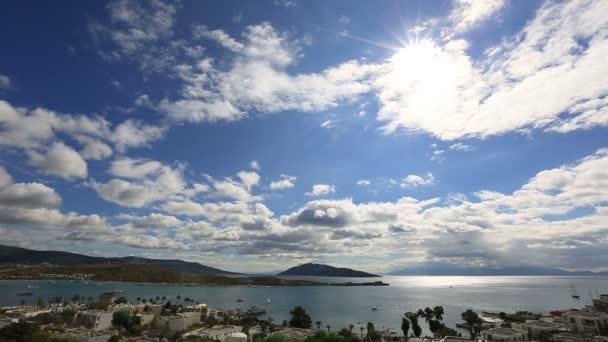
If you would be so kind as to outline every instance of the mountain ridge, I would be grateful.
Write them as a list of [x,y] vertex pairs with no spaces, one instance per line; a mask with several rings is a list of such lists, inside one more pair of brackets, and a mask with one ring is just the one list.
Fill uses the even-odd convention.
[[557,268],[532,266],[514,266],[492,267],[475,267],[459,266],[451,264],[439,263],[431,263],[427,264],[419,264],[406,268],[393,270],[385,274],[396,276],[402,275],[453,276],[607,276],[608,272],[576,271],[569,271]]
[[339,268],[328,265],[309,263],[304,264],[292,267],[278,274],[279,275],[317,276],[334,277],[379,277],[381,276],[369,273],[348,268]]
[[228,271],[220,269],[194,262],[185,261],[174,259],[152,259],[132,256],[120,257],[99,257],[63,251],[41,251],[18,247],[4,245],[0,245],[0,264],[26,264],[37,265],[45,263],[64,266],[69,266],[99,264],[142,264],[162,266],[177,272],[218,275],[225,274],[227,275],[240,273]]

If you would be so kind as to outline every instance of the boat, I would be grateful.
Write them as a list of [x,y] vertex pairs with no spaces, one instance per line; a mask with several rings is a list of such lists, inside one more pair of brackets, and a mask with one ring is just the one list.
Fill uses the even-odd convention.
[[580,299],[580,294],[579,296],[575,289],[573,284],[570,285],[571,289],[571,298],[576,299]]
[[378,307],[374,306],[372,306],[371,310],[374,311],[378,310]]
[[29,285],[27,285],[26,288],[29,289],[33,289],[38,288],[40,287]]
[[109,291],[108,292],[116,294],[117,293],[122,293],[125,291],[117,289],[113,289]]
[[32,292],[24,292],[22,293],[18,293],[17,296],[32,296]]
[[242,302],[245,300],[241,298],[237,298],[236,302],[237,301],[238,302]]
[[252,305],[254,306],[251,306],[245,310],[245,314],[250,315],[258,315],[266,313],[266,310],[263,308],[257,305]]
[[271,301],[269,297],[267,299],[267,304],[271,304]]

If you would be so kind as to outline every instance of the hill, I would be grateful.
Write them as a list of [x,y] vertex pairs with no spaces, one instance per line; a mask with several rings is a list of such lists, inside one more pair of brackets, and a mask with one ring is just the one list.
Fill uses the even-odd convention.
[[476,267],[462,266],[444,263],[428,263],[415,265],[407,268],[391,271],[386,275],[418,275],[441,276],[599,276],[608,275],[608,272],[603,272],[597,273],[589,271],[567,271],[562,269],[530,266],[487,267]]
[[355,270],[347,268],[338,268],[327,265],[319,264],[308,263],[297,266],[288,269],[278,274],[279,275],[290,275],[313,276],[336,277],[381,277],[377,275]]
[[135,257],[133,256],[118,258],[95,257],[80,254],[60,251],[40,251],[10,246],[0,245],[0,264],[25,264],[30,265],[49,264],[61,266],[91,265],[96,264],[141,264],[161,266],[176,272],[198,274],[238,274],[238,273],[227,271],[193,262],[178,260],[154,259]]

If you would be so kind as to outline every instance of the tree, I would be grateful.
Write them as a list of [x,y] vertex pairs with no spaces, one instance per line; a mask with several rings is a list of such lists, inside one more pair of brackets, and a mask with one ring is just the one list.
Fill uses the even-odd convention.
[[331,327],[328,323],[326,326],[328,332],[329,334],[330,330]]
[[116,326],[121,326],[127,328],[130,326],[130,312],[127,310],[119,310],[113,313],[113,315],[112,324]]
[[404,315],[403,319],[402,317],[401,329],[403,332],[403,334],[406,342],[408,340],[409,332],[411,324],[408,318]]
[[420,337],[422,332],[422,330],[418,322],[418,314],[413,312],[405,312],[405,317],[410,321],[411,325],[412,333],[413,333],[415,337]]
[[61,296],[56,296],[54,297],[53,298],[53,302],[55,302],[57,304],[63,304],[64,302],[64,298]]
[[370,341],[375,342],[381,341],[382,339],[382,335],[380,332],[376,331],[373,323],[372,322],[368,322],[367,325],[367,337]]
[[290,312],[291,318],[289,321],[289,326],[297,328],[309,329],[311,327],[312,323],[311,317],[307,314],[304,308],[300,306],[297,306]]
[[108,341],[109,342],[120,342],[122,340],[120,336],[116,335],[112,335]]
[[45,306],[45,302],[44,301],[42,298],[38,298],[37,302],[37,306],[40,307],[41,307]]
[[116,305],[117,304],[127,304],[128,302],[127,298],[125,297],[120,297],[115,300]]
[[467,310],[461,314],[461,318],[467,323],[469,332],[472,339],[474,339],[481,330],[482,320],[478,315],[477,313],[470,309]]
[[317,327],[317,331],[320,331],[320,328],[322,324],[322,321],[316,321],[315,323]]
[[360,329],[361,337],[362,339],[363,337],[363,332],[365,328],[362,326],[358,329]]

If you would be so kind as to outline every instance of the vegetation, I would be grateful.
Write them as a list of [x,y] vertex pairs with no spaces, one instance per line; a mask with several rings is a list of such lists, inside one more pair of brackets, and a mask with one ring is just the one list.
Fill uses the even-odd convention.
[[468,326],[468,328],[471,338],[474,339],[479,333],[481,331],[481,327],[483,322],[476,312],[470,309],[467,310],[461,314],[461,318],[465,321]]
[[74,341],[71,339],[54,336],[53,337],[49,331],[42,331],[37,324],[25,322],[21,322],[17,323],[13,323],[0,329],[0,341],[13,342],[69,342]]
[[289,326],[297,328],[309,329],[312,325],[312,320],[310,316],[306,312],[303,307],[297,306],[290,312],[291,318],[289,321]]
[[[405,316],[404,318],[410,322],[412,333],[415,337],[420,337],[422,332],[422,330],[419,324],[418,319],[418,314],[413,312],[407,312],[403,315]],[[403,325],[403,320],[402,323]],[[406,333],[405,331],[404,334]]]

